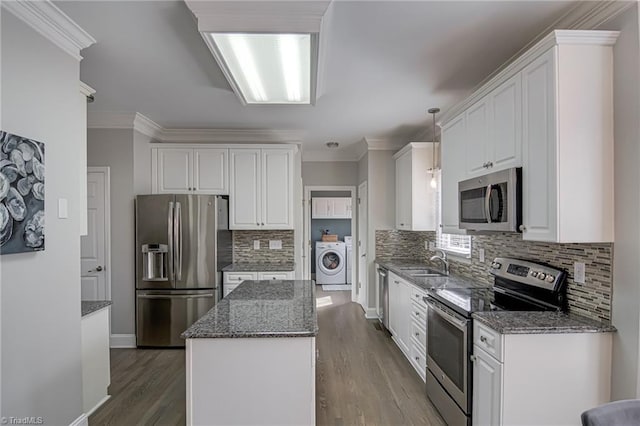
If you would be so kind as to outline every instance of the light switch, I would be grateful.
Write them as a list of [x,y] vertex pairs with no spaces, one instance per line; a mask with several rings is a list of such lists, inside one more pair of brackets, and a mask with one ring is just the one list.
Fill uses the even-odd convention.
[[435,242],[431,241],[429,243],[429,247],[428,247],[431,251],[435,250],[436,247]]
[[278,250],[282,249],[282,241],[280,240],[270,240],[269,243],[269,248],[273,250],[274,249]]
[[574,282],[584,284],[585,282],[585,263],[575,262],[574,265]]
[[479,262],[483,263],[485,260],[485,251],[484,249],[480,249],[478,250],[479,254]]
[[260,248],[260,240],[254,240],[253,242],[253,246],[254,250],[259,250]]
[[62,198],[58,199],[58,218],[63,219],[67,219],[68,217],[68,200],[65,198]]

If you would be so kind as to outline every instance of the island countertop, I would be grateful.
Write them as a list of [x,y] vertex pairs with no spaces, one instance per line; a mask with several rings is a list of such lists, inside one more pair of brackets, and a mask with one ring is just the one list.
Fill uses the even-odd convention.
[[97,301],[81,301],[81,317],[83,317],[104,308],[109,306],[113,303],[108,300],[101,300]]
[[204,338],[254,338],[295,337],[312,337],[317,335],[318,331],[314,281],[307,280],[276,280],[254,281],[249,280],[243,282],[232,292],[224,298],[213,308],[184,332],[181,337],[185,339]]

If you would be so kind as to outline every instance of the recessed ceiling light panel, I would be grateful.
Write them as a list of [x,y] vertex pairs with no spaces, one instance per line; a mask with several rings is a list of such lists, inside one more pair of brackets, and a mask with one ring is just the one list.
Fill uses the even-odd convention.
[[205,33],[216,52],[218,61],[241,94],[247,104],[311,104],[311,52],[312,38],[311,34],[275,34],[239,33]]

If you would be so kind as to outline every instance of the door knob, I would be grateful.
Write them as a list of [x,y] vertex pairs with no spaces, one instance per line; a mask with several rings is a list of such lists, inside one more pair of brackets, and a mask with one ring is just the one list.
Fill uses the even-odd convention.
[[103,267],[101,266],[97,266],[95,269],[87,271],[90,272],[99,272],[103,271]]

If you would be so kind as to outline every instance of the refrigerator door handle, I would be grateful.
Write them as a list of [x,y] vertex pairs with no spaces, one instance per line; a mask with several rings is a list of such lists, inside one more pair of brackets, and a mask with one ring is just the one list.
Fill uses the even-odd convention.
[[174,260],[174,203],[169,201],[168,216],[168,252],[167,261],[168,265],[169,279],[173,282],[175,281]]
[[178,281],[182,280],[182,264],[183,244],[182,227],[181,206],[181,202],[176,202],[176,211],[174,223],[174,233],[176,241],[175,242],[176,248],[175,253],[175,266],[177,278],[177,282]]
[[207,293],[207,294],[179,295],[154,294],[139,294],[137,297],[141,299],[186,299],[209,298],[213,298],[215,294],[211,293]]

